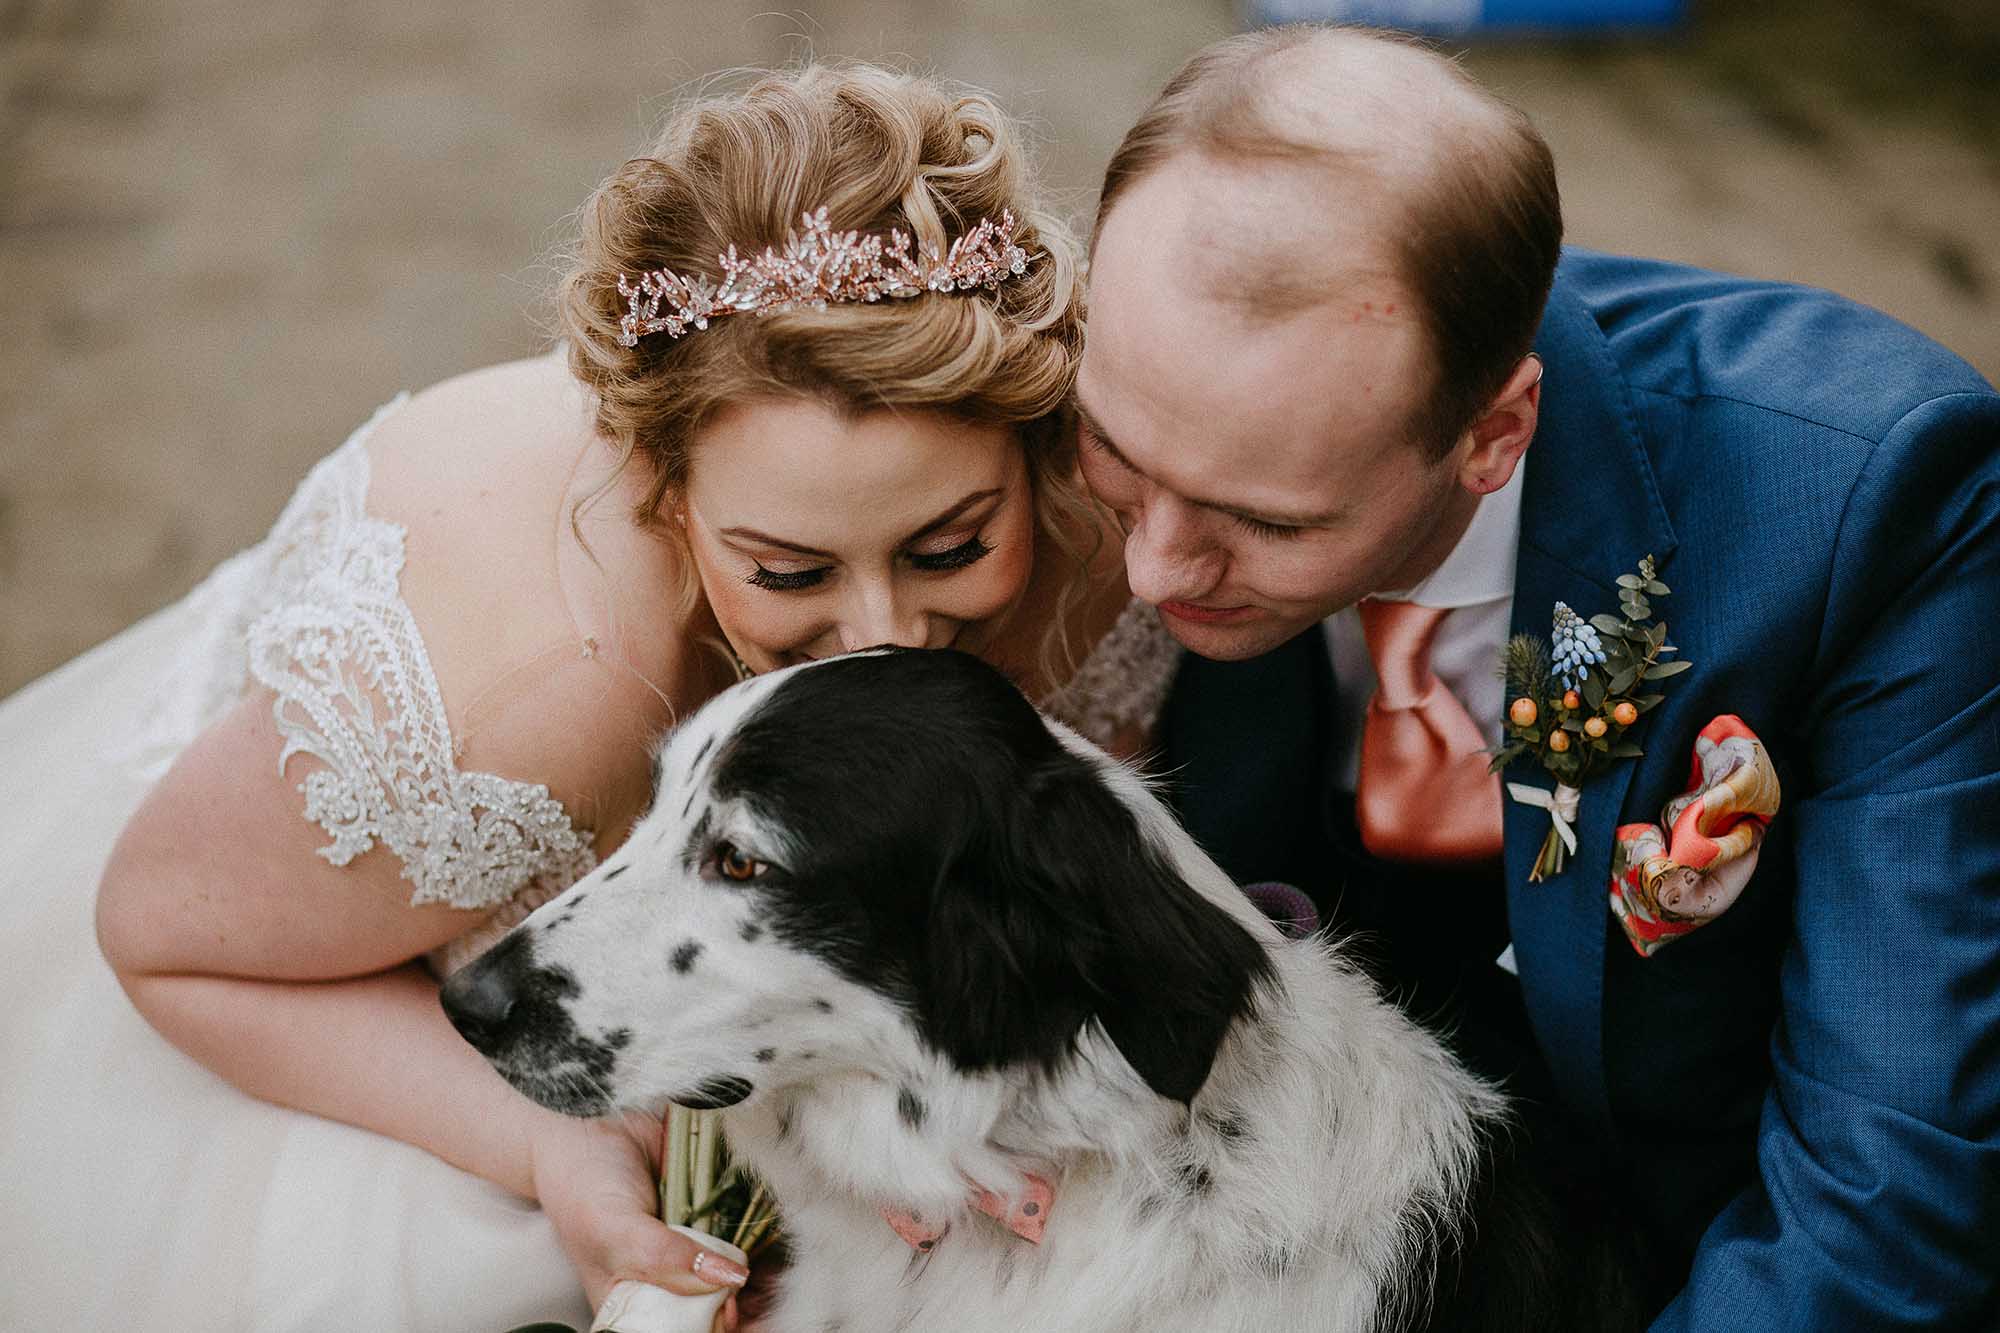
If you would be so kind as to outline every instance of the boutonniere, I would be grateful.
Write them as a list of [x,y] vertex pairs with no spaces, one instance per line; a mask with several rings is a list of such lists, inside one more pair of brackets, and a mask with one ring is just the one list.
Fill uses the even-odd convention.
[[1562,601],[1555,602],[1551,641],[1527,634],[1513,636],[1504,650],[1501,671],[1509,700],[1503,738],[1490,767],[1497,773],[1521,756],[1531,754],[1556,782],[1553,791],[1517,782],[1505,784],[1511,799],[1548,811],[1552,824],[1535,861],[1531,883],[1560,874],[1576,845],[1574,825],[1583,786],[1614,762],[1638,757],[1644,752],[1624,734],[1665,697],[1646,688],[1690,668],[1688,659],[1661,660],[1677,650],[1666,642],[1667,624],[1652,622],[1652,600],[1672,591],[1657,578],[1651,555],[1639,561],[1637,573],[1618,577],[1621,616],[1600,613],[1585,620]]

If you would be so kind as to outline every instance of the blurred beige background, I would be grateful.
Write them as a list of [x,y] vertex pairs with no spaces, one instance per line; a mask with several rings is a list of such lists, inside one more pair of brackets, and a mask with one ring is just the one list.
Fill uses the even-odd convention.
[[[1006,4],[999,0],[821,0],[784,13],[732,0],[610,0],[518,6],[379,0],[313,5],[224,0],[0,0],[0,294],[6,363],[0,374],[0,695],[182,594],[217,560],[262,534],[305,469],[394,392],[540,347],[547,256],[589,186],[642,143],[668,95],[701,73],[817,52],[914,62],[990,88],[1036,123],[1048,175],[1079,218],[1088,216],[1100,166],[1132,117],[1187,52],[1239,25],[1229,0]],[[2000,378],[2000,5],[1988,0],[1700,0],[1681,34],[1573,42],[1459,42],[1472,68],[1527,107],[1555,146],[1574,241],[1832,287],[1901,316]]]

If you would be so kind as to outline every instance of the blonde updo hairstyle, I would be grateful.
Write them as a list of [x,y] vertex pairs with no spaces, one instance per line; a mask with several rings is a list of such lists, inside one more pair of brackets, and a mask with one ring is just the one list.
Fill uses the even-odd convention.
[[[847,411],[917,406],[1013,427],[1025,451],[1041,541],[1084,567],[1100,527],[1073,477],[1073,436],[1063,420],[1083,340],[1083,300],[1075,245],[1066,227],[1041,207],[1016,127],[986,96],[932,79],[870,66],[814,64],[761,76],[736,92],[704,92],[674,109],[650,154],[625,163],[584,202],[578,253],[559,290],[559,318],[572,372],[594,395],[596,428],[618,451],[620,468],[639,461],[652,480],[634,518],[657,526],[686,483],[694,439],[708,420],[727,404],[764,397],[808,397]],[[1016,242],[1032,256],[1027,271],[991,289],[722,317],[677,339],[661,332],[621,347],[619,278],[657,269],[718,280],[717,256],[733,245],[745,257],[783,244],[805,213],[825,206],[834,232],[910,233],[922,247],[944,249],[981,220],[1013,211]],[[1069,579],[1042,654],[1045,671],[1063,654],[1060,628],[1082,580]],[[691,561],[682,561],[685,604],[691,611],[701,594]]]

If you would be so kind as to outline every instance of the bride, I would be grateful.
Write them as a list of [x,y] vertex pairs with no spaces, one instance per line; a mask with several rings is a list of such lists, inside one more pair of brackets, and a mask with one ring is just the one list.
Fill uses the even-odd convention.
[[648,742],[740,674],[880,643],[965,647],[998,663],[1044,705],[1108,745],[1144,735],[1174,664],[1173,645],[1125,591],[1115,541],[1078,489],[1062,414],[1081,344],[1081,298],[1071,240],[1039,205],[1011,124],[983,97],[873,68],[810,66],[682,106],[649,156],[625,164],[584,205],[579,253],[560,290],[561,346],[549,357],[485,369],[389,403],[309,474],[265,541],[224,564],[193,594],[0,704],[0,809],[11,975],[0,1032],[5,1327],[495,1330],[533,1319],[588,1320],[586,1307],[622,1276],[696,1292],[738,1279],[651,1218],[656,1128],[562,1119],[514,1094],[449,1028],[435,982],[610,852],[649,799]]

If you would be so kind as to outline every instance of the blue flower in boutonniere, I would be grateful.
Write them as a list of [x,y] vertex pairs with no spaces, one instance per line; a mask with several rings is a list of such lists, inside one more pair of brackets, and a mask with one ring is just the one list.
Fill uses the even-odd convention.
[[1607,657],[1595,628],[1580,618],[1563,601],[1557,601],[1554,608],[1553,633],[1554,670],[1562,679],[1566,688],[1574,687],[1579,681],[1588,679],[1590,664],[1605,664]]
[[1553,606],[1552,644],[1532,635],[1515,635],[1504,649],[1501,671],[1510,701],[1502,741],[1490,766],[1496,773],[1524,755],[1532,755],[1556,782],[1553,791],[1520,783],[1506,784],[1511,799],[1549,811],[1551,825],[1529,877],[1533,883],[1560,873],[1576,844],[1574,824],[1583,786],[1612,762],[1639,757],[1644,752],[1624,734],[1665,697],[1642,689],[1686,670],[1693,664],[1685,659],[1661,660],[1677,650],[1666,642],[1666,623],[1652,623],[1651,598],[1668,596],[1670,589],[1658,579],[1651,555],[1639,561],[1637,573],[1618,577],[1621,616],[1598,614],[1585,620],[1560,601]]

